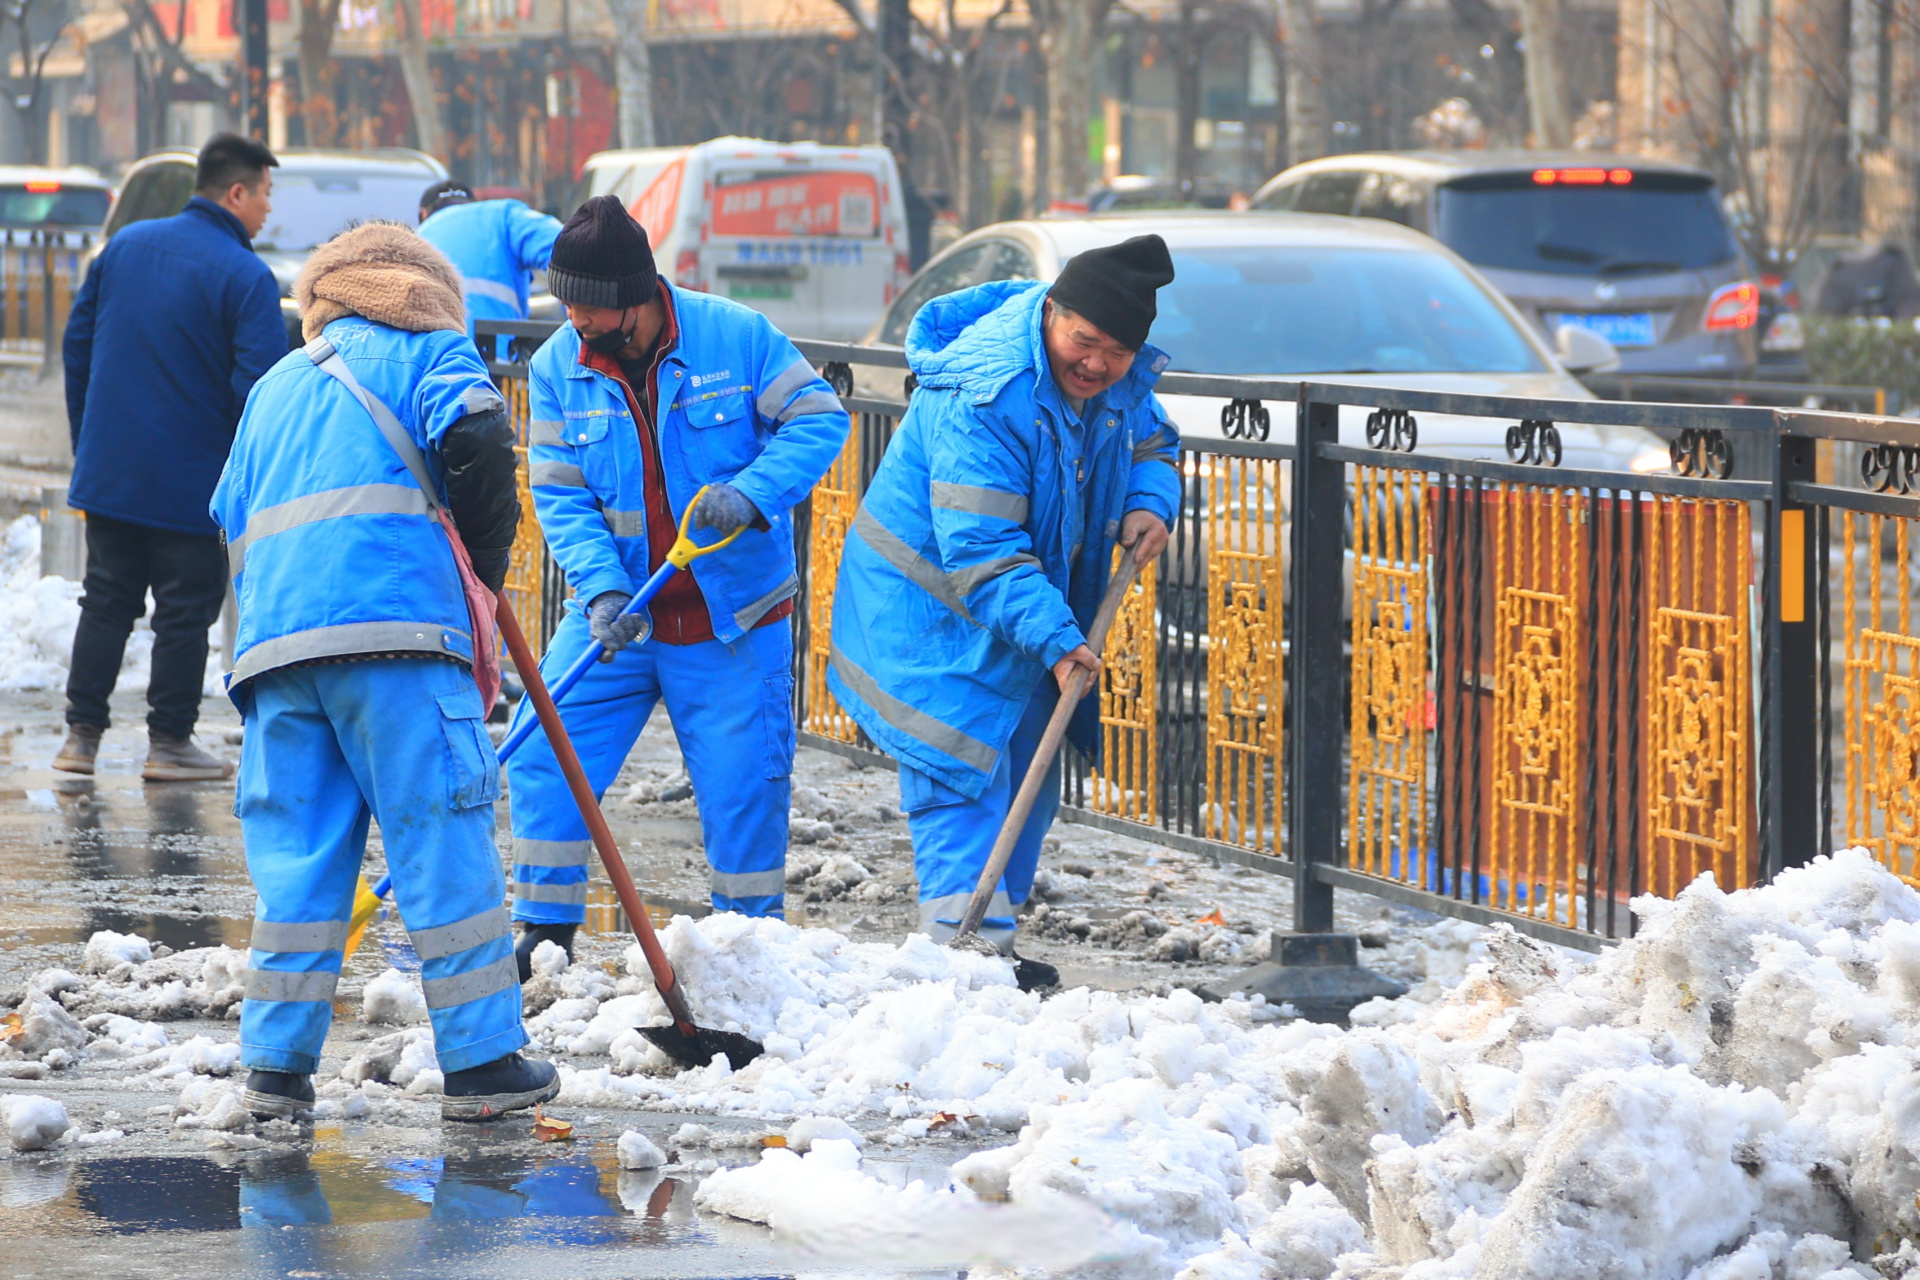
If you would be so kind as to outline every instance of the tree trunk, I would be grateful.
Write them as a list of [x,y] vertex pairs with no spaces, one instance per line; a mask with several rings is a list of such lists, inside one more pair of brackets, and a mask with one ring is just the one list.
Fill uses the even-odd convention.
[[1043,20],[1038,46],[1046,68],[1046,156],[1039,204],[1043,210],[1054,202],[1082,200],[1091,186],[1088,150],[1088,130],[1093,78],[1102,26],[1112,0],[1045,0],[1036,13]]
[[1285,69],[1286,80],[1287,152],[1285,163],[1288,167],[1327,154],[1329,118],[1324,82],[1325,62],[1313,0],[1283,0],[1286,56]]
[[290,125],[297,124],[301,130],[298,142],[305,145],[326,146],[335,142],[334,113],[330,90],[332,71],[330,54],[332,41],[337,26],[341,0],[300,0],[297,46],[299,77],[296,100],[289,106],[288,117]]
[[395,16],[400,29],[400,57],[402,72],[414,119],[416,144],[418,149],[443,160],[447,157],[442,119],[432,76],[421,10],[416,0],[395,0]]
[[1197,178],[1198,150],[1195,136],[1199,110],[1201,66],[1204,55],[1205,34],[1195,20],[1194,5],[1190,0],[1184,0],[1180,7],[1176,51],[1176,123],[1174,179],[1176,187],[1183,193],[1191,193]]
[[1568,101],[1568,86],[1563,53],[1563,26],[1560,0],[1521,0],[1522,33],[1525,41],[1524,62],[1532,145],[1541,149],[1563,149],[1572,146],[1572,118]]
[[652,79],[647,21],[649,0],[606,0],[614,28],[616,84],[618,101],[620,145],[627,148],[648,148],[657,146],[651,92]]

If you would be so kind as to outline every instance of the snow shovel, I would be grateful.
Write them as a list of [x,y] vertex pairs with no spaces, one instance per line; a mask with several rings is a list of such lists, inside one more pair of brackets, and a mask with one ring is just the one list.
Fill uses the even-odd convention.
[[[709,486],[702,486],[683,514],[676,539],[660,569],[655,571],[622,611],[622,617],[645,607],[675,573],[689,565],[693,559],[722,549],[746,531],[744,526],[718,542],[705,545],[695,543],[690,536],[690,516]],[[343,957],[349,960],[355,952],[366,927],[391,889],[391,875],[387,874],[369,890],[362,879],[358,885]],[[551,689],[552,698],[557,704],[579,681],[601,656],[602,650],[591,645]],[[504,740],[495,754],[502,766],[542,722],[537,718],[527,720]]]
[[765,1046],[743,1035],[700,1027],[694,1023],[683,992],[620,853],[506,596],[497,596],[497,622],[509,652],[521,677],[616,893],[644,953],[659,992],[673,1020],[669,1026],[638,1028],[643,1035],[683,1068],[708,1065],[716,1056],[724,1056],[737,1071],[762,1054]]
[[[977,937],[977,932],[1057,752],[1076,707],[1097,675],[1078,668],[1063,690],[1001,828],[955,936],[946,943],[949,947],[995,953],[998,949]],[[1108,631],[1138,571],[1134,548],[1127,548],[1113,574],[1087,637],[1089,647],[1097,654],[1103,653]]]

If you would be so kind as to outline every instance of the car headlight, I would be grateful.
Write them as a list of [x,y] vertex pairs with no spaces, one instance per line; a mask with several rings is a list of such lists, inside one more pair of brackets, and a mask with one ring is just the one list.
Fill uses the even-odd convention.
[[1662,448],[1648,448],[1635,456],[1629,464],[1632,471],[1637,474],[1651,474],[1667,470],[1671,464],[1671,456],[1669,450]]

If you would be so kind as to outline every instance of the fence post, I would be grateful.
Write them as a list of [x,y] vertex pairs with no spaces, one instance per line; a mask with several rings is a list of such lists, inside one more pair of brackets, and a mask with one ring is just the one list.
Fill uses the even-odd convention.
[[1342,635],[1343,536],[1347,496],[1344,464],[1318,456],[1317,445],[1338,442],[1338,405],[1309,402],[1304,385],[1297,402],[1296,453],[1292,482],[1290,650],[1287,675],[1293,719],[1285,756],[1289,767],[1287,852],[1294,864],[1295,885],[1293,931],[1299,934],[1333,930],[1333,889],[1314,876],[1315,865],[1337,861],[1340,836],[1344,673]]
[[41,250],[43,279],[41,292],[43,344],[42,377],[51,377],[60,367],[61,335],[56,326],[54,246],[51,233],[42,233]]
[[1777,431],[1771,437],[1775,491],[1772,506],[1776,513],[1767,531],[1763,602],[1766,636],[1765,742],[1767,781],[1759,800],[1766,807],[1760,869],[1762,881],[1770,881],[1781,869],[1806,863],[1819,852],[1821,748],[1818,631],[1813,600],[1824,565],[1815,564],[1812,522],[1818,514],[1787,496],[1791,482],[1815,480],[1815,441]]

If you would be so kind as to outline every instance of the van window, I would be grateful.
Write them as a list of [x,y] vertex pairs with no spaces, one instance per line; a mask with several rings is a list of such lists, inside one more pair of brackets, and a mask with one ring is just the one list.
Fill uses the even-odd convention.
[[1563,275],[1625,276],[1697,269],[1731,261],[1738,250],[1723,218],[1711,180],[1701,175],[1634,173],[1630,182],[1586,185],[1539,184],[1530,173],[1478,175],[1452,182],[1438,189],[1435,237],[1476,265]]
[[180,212],[192,196],[196,170],[191,163],[165,161],[146,166],[130,177],[111,216],[108,235],[127,225],[157,218],[169,217]]
[[276,172],[271,195],[272,209],[265,226],[253,240],[255,250],[302,251],[312,249],[361,220],[382,219],[412,225],[417,213],[419,196],[434,176],[426,172],[358,171],[344,169],[337,171]]
[[716,235],[761,238],[780,236],[830,236],[844,238],[876,238],[880,233],[880,200],[878,183],[872,173],[842,170],[760,170],[734,169],[715,173],[711,231]]
[[75,227],[100,226],[106,218],[111,201],[109,191],[95,187],[63,184],[57,180],[0,185],[0,225],[15,227],[35,227],[42,226]]
[[931,264],[912,282],[892,307],[880,335],[880,342],[902,345],[913,317],[924,304],[932,299],[978,283],[980,271],[988,256],[996,247],[993,242],[982,242],[960,248]]
[[1343,215],[1350,215],[1353,211],[1356,196],[1362,182],[1370,175],[1360,170],[1351,170],[1311,174],[1301,185],[1291,207],[1295,212]]

